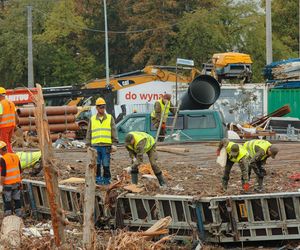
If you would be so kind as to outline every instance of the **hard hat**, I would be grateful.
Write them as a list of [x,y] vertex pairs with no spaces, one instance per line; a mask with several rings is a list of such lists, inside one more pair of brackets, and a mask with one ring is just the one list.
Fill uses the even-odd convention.
[[100,97],[96,100],[96,105],[105,105],[106,103],[104,99]]
[[277,154],[279,151],[279,150],[276,146],[272,145],[273,146],[269,146],[271,147],[269,148],[271,153],[271,157],[274,159]]
[[171,94],[166,94],[166,92],[163,96],[163,99],[165,99],[169,101],[171,100]]
[[127,145],[131,144],[131,142],[134,137],[132,134],[128,133],[125,138],[125,144]]
[[235,158],[239,155],[239,145],[237,144],[233,144],[231,148],[231,150],[230,155]]
[[5,142],[1,141],[0,142],[0,149],[1,149],[7,146],[7,144]]
[[6,93],[6,89],[2,87],[0,87],[0,95],[5,95]]

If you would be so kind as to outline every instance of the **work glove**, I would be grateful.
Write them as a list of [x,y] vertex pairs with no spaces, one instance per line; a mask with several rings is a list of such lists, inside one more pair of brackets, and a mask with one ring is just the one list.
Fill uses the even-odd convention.
[[248,182],[247,182],[243,184],[243,190],[246,192],[248,192],[250,188],[250,186]]
[[3,191],[3,185],[0,185],[0,193],[4,192]]
[[86,147],[90,147],[91,145],[91,143],[90,142],[86,142],[85,146],[86,144]]
[[131,163],[134,164],[137,160],[135,157],[133,158],[132,159]]
[[166,123],[164,121],[161,126],[162,129],[166,129]]

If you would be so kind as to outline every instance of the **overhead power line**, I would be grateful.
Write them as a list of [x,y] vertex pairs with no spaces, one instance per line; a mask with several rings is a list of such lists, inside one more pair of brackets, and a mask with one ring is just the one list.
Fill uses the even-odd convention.
[[[144,29],[124,31],[118,31],[108,30],[108,33],[115,34],[122,34],[139,33],[148,32],[163,29],[170,28],[175,26],[179,24],[179,22],[176,22],[176,23],[165,25],[159,27],[153,28]],[[54,20],[54,22],[61,24],[67,25],[70,27],[77,28],[82,30],[100,33],[105,33],[105,30],[96,29],[88,27],[79,26],[72,23],[69,23],[65,21],[59,20]],[[40,10],[36,8],[33,9],[33,10],[38,12],[44,15],[44,16],[48,16],[50,14],[44,13],[46,12]]]

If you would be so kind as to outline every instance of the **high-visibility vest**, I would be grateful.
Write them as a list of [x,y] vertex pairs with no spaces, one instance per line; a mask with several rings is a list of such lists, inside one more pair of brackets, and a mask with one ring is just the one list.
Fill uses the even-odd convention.
[[18,156],[20,160],[22,170],[23,169],[24,169],[32,167],[38,162],[40,161],[41,157],[41,151],[37,151],[35,152],[18,152],[16,153]]
[[132,145],[128,145],[126,146],[135,152],[137,152],[137,146],[140,141],[144,139],[146,139],[146,144],[144,148],[144,153],[148,152],[153,146],[155,143],[155,142],[154,138],[150,135],[144,132],[131,132],[128,134],[132,134],[134,138],[134,142],[135,140],[133,147]]
[[19,158],[16,154],[12,153],[7,153],[3,155],[2,156],[6,164],[6,175],[4,181],[4,185],[10,185],[18,183],[22,182],[21,181],[21,175],[19,167]]
[[269,142],[265,140],[252,140],[244,143],[244,147],[248,152],[251,158],[255,156],[256,153],[255,148],[257,146],[264,150],[265,154],[261,159],[262,160],[266,159],[268,156],[267,151],[272,144]]
[[249,155],[246,149],[242,146],[238,144],[239,148],[239,153],[237,157],[235,158],[231,156],[231,149],[232,145],[237,144],[233,142],[229,142],[227,146],[226,147],[226,151],[228,155],[228,159],[233,162],[237,163],[244,157]]
[[[163,121],[163,122],[167,122],[165,121],[167,120],[170,109],[170,102],[169,100],[164,114]],[[161,109],[161,114],[162,114],[165,108],[165,104],[164,104],[162,99],[159,99],[158,101],[160,105]],[[155,109],[154,109],[151,114],[152,115],[150,116],[155,118],[156,117],[155,113]]]
[[17,124],[16,123],[15,106],[14,103],[6,99],[5,99],[1,101],[1,104],[3,109],[3,113],[4,114],[0,115],[0,128],[9,127],[13,127]]
[[111,128],[111,121],[112,117],[110,114],[106,114],[106,119],[104,119],[101,123],[99,119],[96,119],[96,115],[93,115],[91,118],[91,145],[101,143],[112,144],[112,140],[111,135],[112,137]]

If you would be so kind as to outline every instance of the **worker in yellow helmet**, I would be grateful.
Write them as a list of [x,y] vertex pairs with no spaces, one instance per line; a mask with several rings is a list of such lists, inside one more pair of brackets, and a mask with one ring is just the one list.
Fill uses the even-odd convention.
[[[155,102],[154,107],[154,109],[151,114],[151,121],[154,127],[158,130],[161,119],[163,119],[161,128],[160,133],[158,139],[160,142],[164,141],[166,134],[166,123],[169,113],[170,112],[174,114],[175,114],[175,109],[172,103],[171,102],[171,95],[169,94],[164,94],[159,100]],[[165,112],[163,117],[161,117],[161,116],[165,109]],[[167,107],[164,106],[167,105]]]
[[15,127],[17,122],[17,118],[16,109],[14,103],[6,99],[6,90],[2,87],[0,87],[0,140],[5,142],[7,144],[7,148],[8,152],[12,153],[13,152],[11,144],[11,139],[13,135]]
[[260,192],[264,191],[263,190],[263,181],[265,174],[266,176],[266,171],[264,167],[268,158],[270,157],[274,159],[279,151],[277,147],[273,145],[269,142],[265,140],[261,140],[255,139],[256,140],[251,140],[244,143],[244,147],[248,152],[250,156],[250,163],[248,172],[249,178],[250,179],[251,174],[251,170],[253,169],[256,175],[256,182],[255,191]]
[[127,134],[125,138],[125,146],[129,153],[130,158],[132,159],[131,176],[133,185],[138,183],[138,168],[143,161],[143,156],[145,152],[148,156],[153,171],[157,178],[159,183],[163,187],[167,187],[161,171],[157,163],[157,157],[156,146],[154,138],[150,135],[144,132],[132,131]]
[[234,163],[238,163],[241,170],[241,175],[242,187],[245,192],[249,192],[248,168],[249,164],[249,155],[247,151],[243,147],[243,146],[236,143],[232,142],[225,138],[219,144],[219,146],[217,151],[219,154],[220,150],[224,147],[226,149],[227,155],[227,160],[222,180],[222,186],[224,191],[226,191],[228,186],[228,184],[230,177],[230,173]]
[[[93,146],[97,151],[97,162],[96,183],[102,185],[106,185],[110,184],[111,179],[110,164],[110,153],[117,148],[114,144],[118,143],[118,139],[116,127],[114,119],[112,115],[105,113],[106,107],[106,101],[102,98],[98,98],[96,101],[97,114],[93,115],[90,119],[86,136],[87,146]],[[103,168],[103,176],[101,173],[101,168]]]
[[[4,216],[12,215],[13,211],[14,211],[16,215],[22,217],[21,189],[21,166],[19,158],[16,154],[8,152],[6,143],[0,140],[0,152],[1,156],[0,161],[1,170],[0,191],[2,194],[4,205]],[[13,200],[14,207],[11,205]]]

